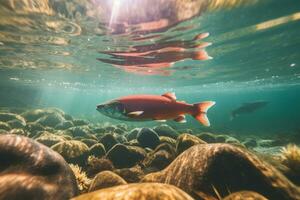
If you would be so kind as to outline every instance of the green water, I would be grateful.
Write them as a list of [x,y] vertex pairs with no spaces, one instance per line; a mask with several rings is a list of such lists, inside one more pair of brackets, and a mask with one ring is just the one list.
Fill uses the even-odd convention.
[[[212,126],[208,128],[204,127],[189,116],[185,125],[170,121],[166,123],[178,129],[191,129],[241,135],[254,135],[293,134],[299,132],[300,106],[300,2],[296,0],[279,1],[275,0],[258,1],[248,5],[243,4],[235,7],[205,10],[189,19],[178,20],[168,26],[155,30],[140,30],[136,24],[123,28],[120,24],[113,30],[96,8],[100,5],[98,1],[41,1],[21,1],[5,0],[0,3],[0,107],[36,108],[56,107],[72,115],[96,122],[126,123],[131,126],[154,126],[157,122],[138,123],[117,121],[103,116],[95,110],[97,104],[125,95],[136,94],[162,94],[168,91],[175,92],[178,99],[192,103],[208,100],[216,101],[216,105],[207,113]],[[268,105],[254,112],[240,116],[231,121],[230,112],[246,102],[253,102],[259,100],[269,101]],[[194,54],[201,50],[214,59],[195,59]],[[196,35],[210,33],[205,38],[193,40]],[[165,6],[162,16],[172,7]],[[130,19],[123,16],[120,23]],[[195,47],[201,44],[207,47],[199,48]],[[158,7],[156,3],[150,4],[154,8]],[[143,55],[131,54],[147,52]],[[130,57],[123,53],[131,53]],[[144,16],[149,21],[150,16]]]

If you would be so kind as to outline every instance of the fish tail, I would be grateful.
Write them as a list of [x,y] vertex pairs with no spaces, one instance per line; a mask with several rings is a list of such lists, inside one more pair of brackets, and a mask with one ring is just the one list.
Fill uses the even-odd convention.
[[194,111],[193,117],[197,120],[202,124],[205,126],[210,126],[210,123],[208,119],[206,114],[207,114],[208,109],[212,107],[212,106],[216,104],[215,103],[214,101],[204,101],[206,102],[202,102],[195,104],[194,105],[195,110]]

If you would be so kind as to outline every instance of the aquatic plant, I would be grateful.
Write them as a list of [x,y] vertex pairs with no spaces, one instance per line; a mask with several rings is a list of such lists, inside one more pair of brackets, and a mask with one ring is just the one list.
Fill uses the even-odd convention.
[[91,180],[87,177],[86,172],[83,171],[82,168],[77,165],[71,164],[69,164],[69,165],[73,172],[76,178],[76,180],[80,193],[84,193],[87,192],[91,183]]
[[280,158],[281,156],[282,163],[290,169],[299,175],[300,175],[300,147],[294,144],[288,144],[286,147],[282,148]]

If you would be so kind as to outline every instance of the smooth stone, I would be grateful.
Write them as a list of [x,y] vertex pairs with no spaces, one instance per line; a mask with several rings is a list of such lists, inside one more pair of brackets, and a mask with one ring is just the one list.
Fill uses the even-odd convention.
[[112,172],[114,172],[120,176],[126,181],[129,183],[135,183],[140,182],[140,181],[144,176],[145,175],[143,170],[142,170],[140,166],[136,165],[136,166],[129,168],[116,169]]
[[100,143],[97,143],[95,144],[90,147],[90,151],[89,154],[94,156],[96,157],[100,157],[105,156],[106,153],[104,145]]
[[253,148],[257,146],[257,142],[256,139],[252,138],[247,138],[241,143],[248,148]]
[[60,130],[65,130],[74,126],[75,125],[71,122],[73,121],[64,121],[60,123],[55,126],[55,129]]
[[100,200],[98,199],[105,200],[193,200],[193,198],[180,189],[170,185],[158,183],[138,183],[134,184],[130,184],[117,186],[99,190],[90,193],[84,194],[72,199],[73,200]]
[[36,141],[45,145],[49,147],[53,146],[53,145],[66,140],[63,136],[54,134],[47,131],[43,131],[43,132],[37,139],[36,137]]
[[135,128],[131,130],[126,136],[127,140],[129,141],[133,140],[137,138],[137,134],[139,133],[140,129],[141,128]]
[[160,138],[160,143],[167,143],[175,147],[176,145],[176,140],[172,138],[164,136],[163,136],[158,137]]
[[261,194],[269,199],[280,200],[300,199],[300,189],[292,183],[282,174],[276,169],[268,163],[260,159],[256,156],[248,151],[244,148],[240,148],[229,144],[200,144],[190,148],[181,154],[166,168],[162,171],[146,175],[143,180],[145,182],[158,182],[171,184],[176,186],[191,194],[196,191],[198,192],[217,197],[212,187],[212,184],[221,196],[228,196],[228,191],[233,192],[244,190],[250,190]]
[[154,129],[155,132],[160,136],[165,136],[170,137],[174,139],[176,139],[179,135],[179,134],[176,130],[169,126],[165,124],[157,126]]
[[81,166],[84,166],[86,163],[89,152],[89,150],[88,146],[84,143],[80,141],[74,140],[65,140],[67,141],[60,142],[50,147],[52,149],[62,155],[67,162],[77,164]]
[[132,167],[133,166],[139,162],[141,162],[146,156],[146,152],[142,148],[133,146],[128,146],[121,144],[116,144],[115,146],[110,149],[107,153],[106,157],[110,160],[111,160],[115,167],[118,168]]
[[94,139],[93,139],[84,138],[80,140],[87,145],[89,147],[90,147],[98,143],[98,141]]
[[115,145],[119,143],[115,137],[112,133],[108,133],[108,134],[103,135],[100,139],[99,141],[103,144],[106,150],[107,151],[108,151]]
[[81,119],[73,119],[73,121],[72,121],[75,127],[76,126],[84,126],[89,124],[89,122],[85,120]]
[[229,195],[224,198],[223,200],[269,200],[263,196],[262,195],[255,192],[249,191],[238,191],[240,192],[236,192]]
[[128,183],[121,177],[113,172],[109,171],[102,171],[96,175],[92,181],[92,182],[89,188],[89,192],[93,192],[93,191],[105,188],[114,187],[112,186],[124,185]]
[[23,136],[13,135],[0,135],[0,200],[13,200],[28,199],[32,200],[51,199],[62,200],[69,199],[78,194],[78,190],[74,174],[67,163],[65,161],[59,154],[47,147],[33,140]]
[[144,148],[148,148],[146,147],[153,149],[159,145],[160,144],[160,140],[159,137],[156,132],[149,128],[142,128],[137,135],[137,140],[141,147],[142,146]]
[[218,142],[216,140],[216,135],[212,133],[206,132],[202,132],[204,133],[201,133],[197,135],[196,136],[202,140],[208,143],[214,143]]
[[186,134],[180,134],[182,135],[178,136],[176,143],[176,150],[177,154],[179,154],[191,147],[198,144],[203,144],[207,143],[197,137],[193,135],[185,133]]
[[97,173],[108,170],[109,171],[115,170],[114,169],[114,167],[111,161],[105,158],[98,158],[93,156],[89,156],[87,166],[87,173],[89,177],[94,177]]

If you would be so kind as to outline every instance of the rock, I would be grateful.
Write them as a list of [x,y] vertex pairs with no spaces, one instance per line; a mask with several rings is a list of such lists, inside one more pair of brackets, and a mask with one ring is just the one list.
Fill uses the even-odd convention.
[[208,143],[214,143],[218,142],[216,140],[216,135],[215,135],[212,133],[206,132],[205,132],[198,134],[197,137],[204,141]]
[[124,130],[117,127],[116,127],[114,131],[114,133],[121,135],[125,133],[125,131]]
[[163,143],[167,143],[175,147],[176,145],[176,140],[172,138],[164,136],[160,136],[159,139],[160,137],[160,143],[162,144]]
[[55,126],[55,129],[58,130],[65,130],[74,126],[75,125],[71,122],[73,121],[64,121],[60,123]]
[[243,142],[241,143],[248,148],[253,148],[257,146],[257,144],[256,139],[252,138],[245,138],[247,139]]
[[56,135],[47,131],[43,131],[43,132],[36,140],[36,141],[41,143],[49,147],[53,146],[53,145],[58,143],[61,142],[66,141],[66,140],[63,136],[59,135]]
[[105,200],[192,200],[194,199],[178,188],[170,185],[157,183],[139,183],[135,184],[122,185],[108,188],[95,191],[90,193],[84,194],[72,199],[73,200],[94,200],[98,199]]
[[98,141],[94,139],[87,139],[85,138],[80,140],[87,145],[89,147],[90,147],[98,143]]
[[[23,127],[26,126],[26,120],[21,116],[16,114],[10,113],[0,113],[0,121],[9,123],[10,121],[12,124],[17,123]],[[12,128],[22,128],[20,127],[16,127],[12,126]]]
[[113,134],[109,133],[107,134],[106,134],[100,138],[100,142],[105,146],[106,151],[109,151],[114,145],[118,144],[118,142],[116,138],[115,138]]
[[178,137],[179,133],[171,127],[167,125],[163,124],[164,125],[160,125],[154,128],[154,131],[160,136],[165,136],[175,139]]
[[13,134],[17,135],[28,136],[28,133],[22,129],[13,129],[9,131],[9,134]]
[[61,114],[57,113],[49,113],[42,117],[37,120],[36,122],[39,123],[44,126],[53,127],[53,128],[59,124],[64,122],[65,120]]
[[68,163],[72,163],[77,164],[81,166],[84,166],[87,160],[88,155],[89,153],[89,149],[87,145],[80,141],[72,140],[65,140],[67,141],[60,142],[52,146],[51,148],[63,156]]
[[113,125],[109,125],[104,127],[105,128],[105,132],[108,133],[113,133],[117,127]]
[[237,145],[243,146],[243,144],[241,144],[239,140],[231,136],[229,136],[225,139],[225,143]]
[[137,134],[139,133],[140,129],[141,128],[135,128],[131,130],[126,136],[127,140],[129,141],[133,140],[137,138]]
[[6,123],[8,123],[10,127],[15,128],[24,128],[26,125],[25,121],[18,120],[14,119],[16,120],[11,120]]
[[122,143],[123,144],[127,142],[128,142],[126,137],[123,135],[119,135],[115,136],[115,137],[118,142],[118,143]]
[[298,187],[293,184],[284,176],[272,166],[246,150],[229,144],[200,144],[190,148],[181,154],[166,168],[160,172],[152,173],[145,176],[143,180],[145,182],[156,182],[172,184],[191,194],[195,191],[201,192],[206,195],[213,196],[216,198],[214,190],[211,189],[212,184],[221,196],[228,194],[228,191],[233,192],[244,190],[250,190],[261,194],[269,199],[279,199],[283,200],[294,199],[300,199],[300,191]]
[[0,129],[0,134],[8,134],[8,132],[6,130]]
[[189,134],[182,134],[177,138],[176,145],[176,150],[177,154],[179,154],[181,153],[192,146],[199,144],[205,144],[207,143],[197,137],[193,135]]
[[0,129],[6,130],[7,131],[11,130],[11,128],[9,124],[5,122],[1,122],[0,120]]
[[11,135],[0,135],[0,161],[1,165],[0,170],[0,200],[11,200],[28,199],[32,200],[51,199],[63,200],[68,199],[78,194],[78,191],[74,174],[68,165],[61,156],[49,148],[23,136]]
[[29,133],[30,137],[32,137],[36,136],[36,134],[40,131],[44,131],[45,129],[41,124],[34,122],[30,123],[27,123],[26,127],[25,128],[30,134]]
[[89,192],[90,192],[101,189],[105,188],[114,187],[112,186],[124,185],[128,183],[122,178],[118,175],[113,172],[109,171],[103,171],[99,173],[94,177],[94,178],[89,188]]
[[22,117],[28,122],[34,122],[41,118],[45,117],[46,115],[50,115],[54,114],[55,115],[60,115],[63,119],[64,117],[64,112],[56,108],[50,108],[46,109],[38,109],[27,111],[21,114]]
[[113,171],[120,176],[126,181],[129,183],[134,183],[138,182],[144,177],[144,173],[141,168],[140,166],[136,166],[129,168],[117,169]]
[[94,156],[96,157],[100,157],[105,156],[106,153],[104,145],[100,143],[97,143],[93,145],[90,147],[90,152],[89,154]]
[[258,146],[263,147],[270,147],[281,146],[285,145],[285,144],[284,140],[283,142],[279,140],[263,139],[265,140],[258,140]]
[[116,168],[120,168],[131,167],[140,162],[146,157],[146,153],[142,148],[131,146],[126,146],[122,144],[117,144],[114,146],[108,151],[106,157],[110,160],[111,160],[113,164]]
[[158,135],[152,129],[148,128],[142,128],[137,135],[137,140],[141,146],[145,148],[149,147],[149,148],[153,149],[160,144],[160,140]]
[[263,196],[255,192],[249,191],[239,191],[241,192],[236,192],[231,194],[223,199],[224,200],[266,200],[268,199]]
[[97,140],[97,137],[93,135],[91,131],[88,126],[75,126],[77,127],[72,127],[67,130],[70,131],[72,133],[73,137],[81,137],[87,139],[93,139]]
[[165,143],[160,145],[153,151],[154,152],[149,153],[143,163],[145,167],[149,169],[150,167],[150,171],[152,170],[156,171],[161,170],[168,166],[176,157],[176,152],[174,148],[169,144]]
[[125,132],[127,132],[128,128],[128,126],[124,123],[120,124],[117,124],[117,126],[116,124],[117,128],[121,129]]
[[89,156],[87,166],[87,173],[89,177],[93,177],[98,173],[107,170],[111,171],[114,170],[114,167],[111,161],[107,159],[103,158],[97,158],[93,156]]
[[71,122],[73,122],[74,126],[84,126],[89,124],[89,122],[85,120],[81,119],[75,119]]

